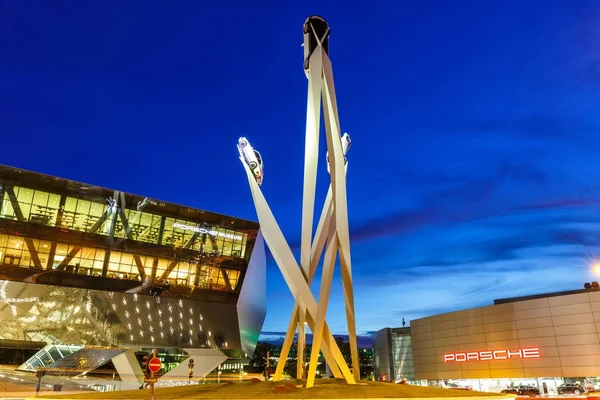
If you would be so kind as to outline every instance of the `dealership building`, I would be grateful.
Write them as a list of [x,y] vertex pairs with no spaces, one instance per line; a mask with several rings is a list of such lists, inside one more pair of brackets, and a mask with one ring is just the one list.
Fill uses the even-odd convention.
[[597,386],[596,381],[600,374],[600,291],[596,286],[586,289],[497,300],[492,305],[436,315],[411,321],[410,328],[384,329],[374,334],[375,375],[378,380],[399,380],[404,379],[430,385],[451,387],[455,386],[470,387],[476,390],[499,391],[511,386],[526,385],[536,386],[542,394],[556,394],[559,386],[564,383],[578,383],[586,387]]
[[217,368],[239,369],[254,351],[266,312],[266,265],[264,243],[257,223],[128,193],[0,165],[0,317],[4,323],[0,335],[1,354],[11,354],[7,349],[20,349],[28,358],[19,360],[21,370],[33,371],[43,367],[60,374],[72,375],[85,374],[111,361],[124,382],[121,388],[138,388],[144,379],[139,363],[142,355],[156,348],[163,362],[162,379],[198,378]]

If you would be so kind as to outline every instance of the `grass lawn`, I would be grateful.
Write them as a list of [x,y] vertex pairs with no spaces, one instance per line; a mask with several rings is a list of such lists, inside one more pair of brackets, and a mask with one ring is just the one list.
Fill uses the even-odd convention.
[[[253,382],[211,384],[169,388],[155,389],[155,400],[178,399],[184,400],[191,399],[260,399],[285,398],[289,399],[342,398],[408,398],[421,397],[425,398],[438,397],[460,397],[489,396],[502,397],[497,393],[487,393],[464,390],[455,390],[365,381],[355,385],[348,385],[343,380],[331,379],[317,380],[315,387],[309,389],[301,388],[305,381],[295,380],[289,380],[278,382],[269,382],[251,383]],[[91,393],[72,395],[44,396],[44,399],[133,399],[147,400],[149,397],[148,390],[135,390],[104,393]],[[506,396],[507,399],[515,396]]]

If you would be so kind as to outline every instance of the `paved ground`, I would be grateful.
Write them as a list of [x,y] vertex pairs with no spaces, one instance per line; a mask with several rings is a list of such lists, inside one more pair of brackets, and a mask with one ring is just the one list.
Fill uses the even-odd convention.
[[[21,399],[34,395],[38,380],[33,373],[14,370],[18,366],[0,365],[0,400],[7,399]],[[47,376],[42,378],[40,390],[45,395],[49,393],[58,394],[58,392],[54,392],[54,385],[62,385],[61,391],[72,393],[84,393],[95,392],[95,390],[87,386],[90,385],[111,383],[112,380],[103,379],[87,378],[76,380],[62,378],[60,377]]]
[[[376,382],[361,382],[355,385],[348,385],[343,380],[329,379],[318,380],[314,388],[306,389],[301,386],[306,382],[293,380],[277,382],[262,382],[226,383],[155,389],[155,400],[172,399],[188,400],[197,399],[352,399],[394,398],[411,399],[420,398],[439,399],[446,398],[480,400],[487,399],[491,400],[506,399],[512,400],[515,396],[508,396],[495,393],[485,393],[470,391],[454,390]],[[149,396],[148,390],[135,390],[118,392],[57,396],[56,399],[118,399],[147,400]]]

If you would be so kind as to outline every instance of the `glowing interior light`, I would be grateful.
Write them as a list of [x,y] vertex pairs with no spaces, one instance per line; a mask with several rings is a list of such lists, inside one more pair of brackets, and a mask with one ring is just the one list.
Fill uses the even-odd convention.
[[242,240],[242,236],[229,233],[223,232],[213,229],[210,230],[190,225],[182,224],[178,222],[173,223],[173,227],[185,230],[190,230],[198,233],[221,237],[229,239],[238,240]]
[[525,348],[510,350],[504,349],[480,351],[469,352],[449,353],[444,354],[444,363],[453,362],[480,361],[503,360],[514,358],[526,359],[527,358],[541,358],[540,350],[537,346],[530,348]]

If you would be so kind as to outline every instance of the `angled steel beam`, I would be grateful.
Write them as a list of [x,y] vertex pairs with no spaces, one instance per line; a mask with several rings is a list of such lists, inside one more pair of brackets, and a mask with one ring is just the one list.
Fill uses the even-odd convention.
[[134,259],[138,272],[139,272],[141,281],[143,282],[146,276],[145,270],[143,264],[139,255],[134,254]]
[[[289,246],[286,241],[251,171],[242,158],[239,158],[246,172],[264,238],[289,288],[301,307],[306,309],[306,319],[310,329],[314,332],[316,325],[317,304],[308,285],[307,280],[298,265]],[[330,360],[325,352],[326,361],[331,365],[336,362],[348,384],[356,382],[345,361],[325,321],[325,328],[323,348],[329,347],[334,358]]]
[[[174,258],[168,266],[167,268],[161,276],[160,279],[166,279],[168,276],[178,264],[180,261],[175,258]],[[200,233],[194,233],[190,239],[186,242],[182,248],[183,249],[189,249],[198,237]],[[175,254],[176,256],[176,251]]]
[[[310,265],[311,247],[313,224],[319,149],[319,142],[321,99],[321,73],[322,68],[321,51],[315,51],[310,57],[310,69],[309,73],[305,139],[305,149],[304,172],[301,235],[301,245],[300,264],[306,276]],[[300,310],[298,322],[298,360],[305,360],[305,343],[306,339],[305,332],[304,310]],[[297,379],[302,379],[304,372],[304,363],[297,362]]]
[[338,242],[339,242],[340,262],[345,299],[346,312],[353,370],[355,379],[360,379],[360,366],[357,343],[351,265],[346,186],[346,175],[344,171],[345,158],[343,154],[341,139],[341,133],[331,64],[329,57],[325,54],[323,61],[324,80],[323,93],[325,124],[327,135],[327,144],[330,160],[330,173],[332,182],[334,209]]
[[59,264],[56,269],[59,270],[63,270],[72,260],[82,248],[81,246],[74,246],[64,259]]
[[[308,274],[308,284],[311,285],[327,239],[327,234],[332,218],[333,213],[332,190],[330,184],[322,209],[311,249],[311,262]],[[280,355],[280,361],[277,366],[276,371],[273,377],[274,382],[280,380],[285,366],[285,361],[282,364],[281,359],[286,360],[287,359],[298,323],[298,303],[296,300],[293,310]],[[337,365],[330,365],[331,372],[335,378],[341,378],[343,377]]]
[[314,386],[319,353],[323,336],[327,308],[331,289],[338,244],[335,224],[331,223],[329,228],[327,244],[324,261],[321,281],[315,328],[313,332],[313,339],[307,379],[306,387],[310,387]]
[[28,238],[25,238],[25,242],[29,252],[31,259],[33,262],[36,269],[43,269],[43,267],[39,258],[38,253],[36,249],[32,239]]
[[24,216],[19,203],[16,197],[13,186],[6,186],[5,188],[5,192],[6,192],[8,196],[17,220],[21,222],[26,222],[26,218]]

